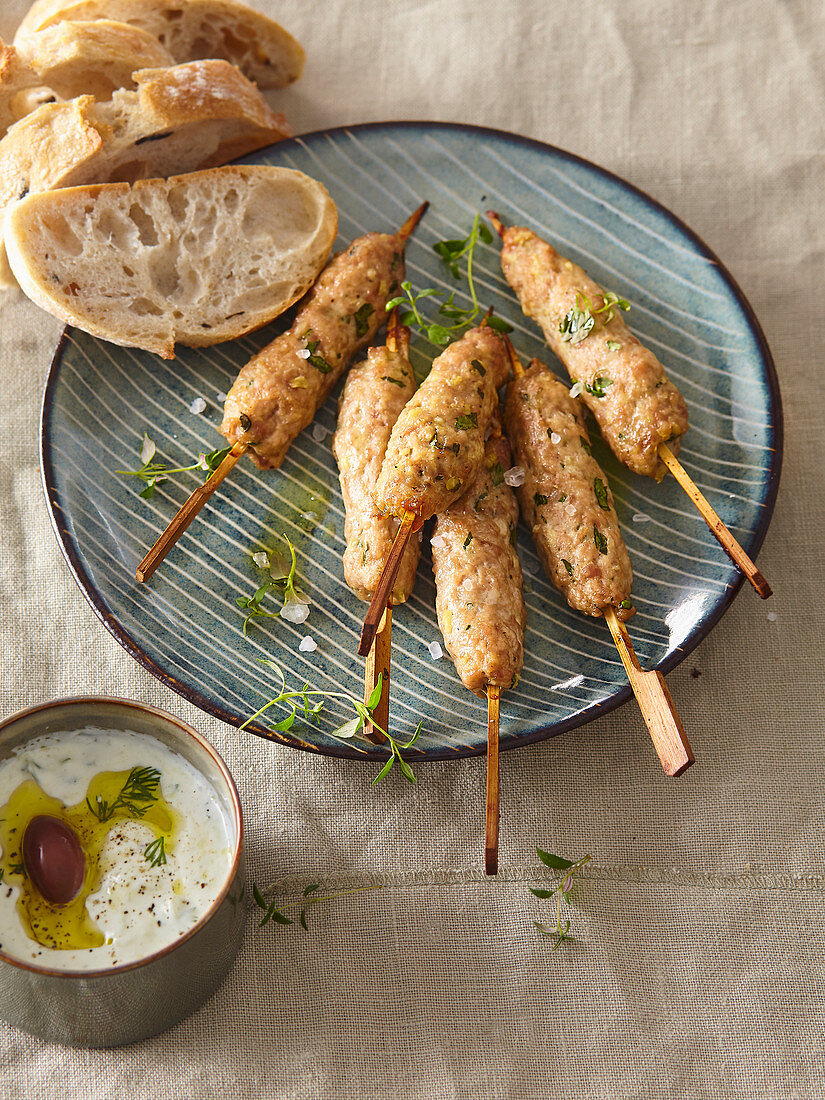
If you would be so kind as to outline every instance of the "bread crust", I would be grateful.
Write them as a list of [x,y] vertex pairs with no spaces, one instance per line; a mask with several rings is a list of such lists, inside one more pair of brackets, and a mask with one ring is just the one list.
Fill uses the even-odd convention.
[[236,65],[263,89],[284,87],[298,78],[303,70],[305,55],[300,43],[279,24],[237,0],[36,0],[20,25],[14,41],[15,46],[21,46],[27,36],[62,21],[113,19],[139,27],[156,37],[169,51],[177,62],[213,57],[222,58]]
[[62,98],[69,99],[89,93],[100,100],[109,98],[117,88],[135,88],[132,73],[139,69],[172,67],[176,62],[167,49],[152,35],[138,27],[108,19],[94,21],[61,21],[23,39],[19,53],[39,78],[39,82],[51,88]]
[[169,178],[82,186],[29,195],[11,208],[5,221],[8,256],[21,287],[34,302],[63,321],[116,344],[139,347],[172,359],[176,342],[202,347],[240,336],[272,320],[306,293],[327,260],[337,231],[337,209],[323,185],[300,172],[285,168],[253,165],[233,165]]
[[16,49],[0,40],[0,138],[11,125],[27,111],[21,105],[26,93],[40,89],[43,94],[40,98],[48,97],[51,93],[41,88],[42,82],[38,75]]
[[[90,183],[147,178],[214,167],[292,135],[283,115],[275,115],[252,84],[230,63],[211,59],[165,69],[140,70],[134,74],[137,91],[117,90],[109,103],[97,103],[93,96],[82,96],[67,102],[46,104],[12,126],[0,143],[0,214],[27,193]],[[0,287],[14,284],[0,247]]]

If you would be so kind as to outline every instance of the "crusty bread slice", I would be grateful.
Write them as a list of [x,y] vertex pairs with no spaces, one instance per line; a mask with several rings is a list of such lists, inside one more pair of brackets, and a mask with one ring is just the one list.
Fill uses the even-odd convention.
[[152,35],[138,27],[110,20],[101,19],[97,21],[63,21],[22,39],[19,51],[22,58],[37,75],[40,84],[47,86],[65,100],[89,93],[100,100],[108,99],[117,88],[135,88],[132,75],[136,70],[172,67],[176,62],[167,49]]
[[13,270],[23,290],[34,302],[68,323],[116,344],[139,347],[172,359],[176,342],[192,346],[209,345],[247,333],[278,316],[309,289],[328,258],[337,229],[337,211],[324,186],[302,173],[281,167],[233,165],[169,178],[71,188],[27,196],[10,210],[6,223],[6,243]]
[[[129,181],[216,166],[291,135],[283,115],[274,115],[255,87],[233,66],[223,60],[208,60],[162,69],[136,71],[133,75],[138,90],[117,89],[108,103],[97,103],[92,95],[44,105],[13,125],[0,143],[0,218],[13,202],[32,192],[96,182]],[[14,285],[13,278],[0,246],[0,286]]]
[[177,62],[215,57],[231,61],[263,89],[283,87],[301,76],[305,58],[301,45],[279,24],[237,0],[36,0],[19,27],[13,44],[22,48],[28,35],[63,21],[116,20],[139,27],[156,37]]
[[6,45],[0,38],[0,138],[16,120],[27,114],[39,104],[55,98],[50,89],[42,87],[42,82],[38,75],[14,47]]

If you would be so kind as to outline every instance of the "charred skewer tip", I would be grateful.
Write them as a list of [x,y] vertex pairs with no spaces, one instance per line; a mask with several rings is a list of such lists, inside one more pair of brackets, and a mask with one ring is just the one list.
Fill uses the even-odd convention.
[[397,235],[402,242],[405,242],[410,236],[429,207],[429,201],[425,201],[408,217],[399,230]]
[[503,239],[505,231],[505,227],[501,221],[498,214],[494,211],[488,210],[486,213],[491,222],[499,235]]

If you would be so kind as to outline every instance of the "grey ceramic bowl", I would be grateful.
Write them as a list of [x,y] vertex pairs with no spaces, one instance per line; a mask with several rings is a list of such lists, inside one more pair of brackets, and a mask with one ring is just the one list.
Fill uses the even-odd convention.
[[218,753],[192,728],[163,711],[147,705],[109,697],[76,697],[50,702],[21,712],[0,723],[0,761],[22,744],[44,734],[87,727],[147,733],[181,755],[207,779],[220,797],[233,830],[231,863],[219,896],[198,923],[172,944],[136,962],[101,970],[68,971],[51,969],[19,961],[0,951],[0,1019],[42,1038],[72,1046],[93,1047],[119,1046],[159,1033],[194,1011],[217,989],[231,967],[241,943],[245,921],[245,878],[243,861],[241,808],[233,779]]

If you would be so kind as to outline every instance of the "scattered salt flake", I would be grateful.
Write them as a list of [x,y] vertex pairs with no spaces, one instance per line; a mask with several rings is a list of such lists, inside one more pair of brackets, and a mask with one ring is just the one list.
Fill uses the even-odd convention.
[[550,441],[554,444],[559,444],[561,441],[561,437],[559,433],[553,432],[550,436]]
[[433,641],[428,644],[427,648],[431,657],[435,660],[440,659],[443,655],[443,651],[441,646],[437,641]]
[[583,385],[581,382],[577,382],[570,388],[569,394],[571,398],[578,398],[583,391]]
[[467,591],[471,590],[474,586],[474,582],[472,578],[468,577],[462,582],[462,587]]
[[201,397],[196,397],[191,403],[189,407],[189,411],[194,414],[199,414],[205,411],[207,404],[205,400]]
[[446,545],[444,538],[440,535],[434,535],[431,539],[431,546],[438,548],[444,548]]
[[301,641],[299,645],[299,651],[306,652],[314,652],[318,647],[314,639],[310,636],[305,636]]
[[262,551],[261,552],[257,552],[252,555],[252,559],[256,566],[260,568],[268,568],[270,564],[269,560],[269,556],[266,552]]
[[297,357],[303,359],[307,359],[310,357],[311,353],[308,348],[304,348],[296,351]]
[[632,523],[643,523],[650,522],[651,517],[644,513],[638,512],[633,514],[632,519]]
[[323,442],[329,433],[327,428],[320,424],[314,424],[312,431],[312,436],[315,442],[319,443]]
[[223,392],[219,392],[215,395],[217,403],[224,404],[228,398],[228,394]]
[[777,621],[777,614],[772,611],[767,613],[767,617],[768,621],[773,622]]
[[307,603],[300,600],[292,600],[285,603],[279,614],[285,620],[295,624],[302,624],[308,617],[310,609]]
[[565,508],[566,513],[571,516],[575,515],[576,511],[576,507],[572,503],[568,503]]
[[515,466],[504,472],[504,480],[507,485],[511,487],[517,487],[523,484],[526,476],[524,468],[520,466]]

